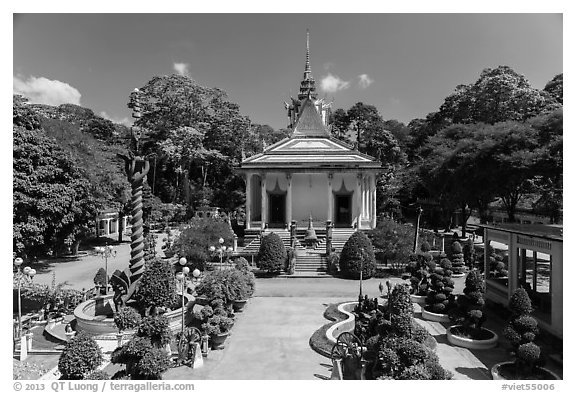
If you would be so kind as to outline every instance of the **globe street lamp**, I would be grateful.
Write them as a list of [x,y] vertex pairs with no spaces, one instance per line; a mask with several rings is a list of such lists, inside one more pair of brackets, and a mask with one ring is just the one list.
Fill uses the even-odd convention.
[[179,259],[179,263],[182,267],[182,271],[177,273],[176,276],[179,281],[181,281],[181,285],[182,307],[181,317],[182,323],[182,337],[184,337],[185,323],[185,292],[186,278],[190,271],[190,270],[186,265],[188,260],[184,257]]
[[101,258],[105,259],[105,295],[109,294],[108,293],[108,258],[113,257],[115,258],[117,253],[113,246],[109,245],[108,245],[104,247],[96,247],[96,251],[99,255],[100,253]]
[[14,267],[15,265],[17,269],[18,283],[17,287],[18,297],[18,337],[21,337],[22,327],[22,318],[21,295],[21,290],[22,280],[23,274],[33,279],[34,275],[36,274],[36,270],[31,268],[28,266],[21,269],[23,263],[23,259],[19,257],[15,257],[13,260]]

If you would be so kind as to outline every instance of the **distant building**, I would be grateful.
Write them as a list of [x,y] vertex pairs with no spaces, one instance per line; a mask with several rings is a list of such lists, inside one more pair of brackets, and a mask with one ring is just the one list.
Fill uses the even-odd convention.
[[331,136],[328,125],[331,104],[317,98],[315,82],[311,72],[308,39],[307,46],[305,69],[298,96],[285,105],[289,119],[290,136],[266,148],[263,152],[244,159],[237,170],[246,178],[246,228],[286,228],[294,219],[299,227],[307,226],[310,216],[319,226],[329,220],[339,227],[368,229],[376,227],[376,178],[382,164],[374,158],[360,152],[355,148]]
[[[107,237],[112,236],[118,236],[120,228],[119,214],[117,210],[113,209],[106,209],[99,212],[96,218],[96,229],[98,237],[103,236]],[[127,215],[122,218],[122,227],[124,232],[131,230],[131,215]]]

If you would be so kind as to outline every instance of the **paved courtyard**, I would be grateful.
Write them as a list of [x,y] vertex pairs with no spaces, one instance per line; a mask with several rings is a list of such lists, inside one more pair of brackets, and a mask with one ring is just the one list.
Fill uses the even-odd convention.
[[[331,361],[312,350],[308,342],[314,332],[329,321],[322,316],[328,305],[356,299],[360,281],[331,278],[287,278],[257,279],[257,292],[247,306],[245,312],[239,315],[224,350],[211,352],[202,368],[194,370],[187,367],[181,367],[169,370],[165,375],[165,379],[206,379],[229,380],[286,379],[303,380],[326,379],[331,376]],[[489,368],[495,363],[509,359],[504,342],[497,348],[487,351],[472,351],[447,344],[445,336],[445,325],[438,323],[418,320],[428,329],[438,342],[437,352],[443,366],[454,373],[454,379],[490,379]],[[372,297],[379,296],[378,285],[381,279],[374,278],[363,282],[363,292]],[[498,330],[503,321],[495,316],[486,326]],[[463,277],[457,280],[457,288],[463,286]],[[402,280],[395,278],[390,280],[397,283]]]

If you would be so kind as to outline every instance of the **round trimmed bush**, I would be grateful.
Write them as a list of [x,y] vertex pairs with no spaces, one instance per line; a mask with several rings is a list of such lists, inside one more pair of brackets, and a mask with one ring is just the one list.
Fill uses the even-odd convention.
[[169,327],[169,323],[167,318],[163,316],[148,316],[143,318],[138,328],[137,335],[141,337],[147,337],[151,340],[152,344],[156,345],[159,347],[163,347],[170,342],[171,338],[171,331]]
[[518,288],[513,294],[510,299],[509,304],[509,308],[514,315],[518,315],[529,314],[533,311],[532,304],[528,294],[524,288]]
[[263,237],[260,246],[259,252],[257,258],[257,267],[270,273],[279,273],[284,266],[287,256],[285,247],[281,239],[277,234],[273,232]]
[[136,328],[140,323],[142,319],[140,314],[133,308],[128,306],[124,306],[119,312],[114,313],[114,321],[120,333],[121,331],[127,330]]
[[450,315],[451,320],[459,324],[462,324],[465,329],[472,334],[480,334],[481,325],[486,321],[486,316],[482,310],[485,304],[484,297],[485,288],[483,279],[479,270],[473,270],[468,273],[465,282],[465,287],[462,295],[458,296],[457,303],[458,307]]
[[530,341],[529,343],[523,344],[518,347],[517,355],[519,359],[527,363],[532,364],[539,360],[541,351],[540,352],[540,347]]
[[140,281],[136,297],[139,304],[143,307],[165,307],[170,308],[174,306],[177,300],[176,293],[176,287],[174,275],[171,264],[156,257],[147,264],[146,269]]
[[102,362],[103,358],[102,351],[94,339],[85,333],[80,333],[69,341],[66,345],[60,356],[58,364],[58,369],[62,375],[62,379],[74,380],[83,379],[85,375],[95,370]]
[[363,266],[362,272],[363,278],[364,280],[373,276],[376,268],[374,250],[370,240],[362,231],[355,231],[345,244],[340,255],[340,259],[339,263],[341,272],[347,277],[356,279],[360,279],[360,270]]
[[170,367],[170,361],[166,353],[162,349],[156,348],[152,348],[139,360],[136,366],[137,372],[139,379],[154,380],[162,379],[161,375]]

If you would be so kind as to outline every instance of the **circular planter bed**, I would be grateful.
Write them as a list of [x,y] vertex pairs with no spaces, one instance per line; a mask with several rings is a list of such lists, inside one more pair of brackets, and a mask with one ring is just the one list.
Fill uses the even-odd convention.
[[482,328],[479,337],[469,337],[464,330],[461,325],[455,325],[448,328],[446,332],[448,341],[452,344],[458,346],[471,349],[488,349],[493,348],[497,345],[498,339],[498,335],[489,329]]
[[229,335],[229,332],[224,332],[226,333],[216,334],[211,336],[211,345],[213,350],[217,350],[225,348],[224,347],[224,343],[226,339]]
[[237,313],[243,312],[243,310],[247,302],[247,300],[240,300],[238,301],[234,300],[232,304],[234,312],[239,312]]
[[451,277],[454,278],[458,278],[463,277],[467,274],[463,272],[461,273],[453,273]]
[[422,305],[426,304],[426,295],[410,295],[411,300],[412,302],[417,304]]
[[422,318],[426,320],[437,322],[450,322],[450,320],[447,314],[443,314],[435,313],[428,311],[423,307],[421,309]]
[[494,380],[560,380],[561,378],[557,375],[551,371],[545,368],[541,367],[536,367],[536,373],[525,376],[519,375],[516,372],[516,367],[514,362],[502,362],[494,365],[491,369],[491,375]]

